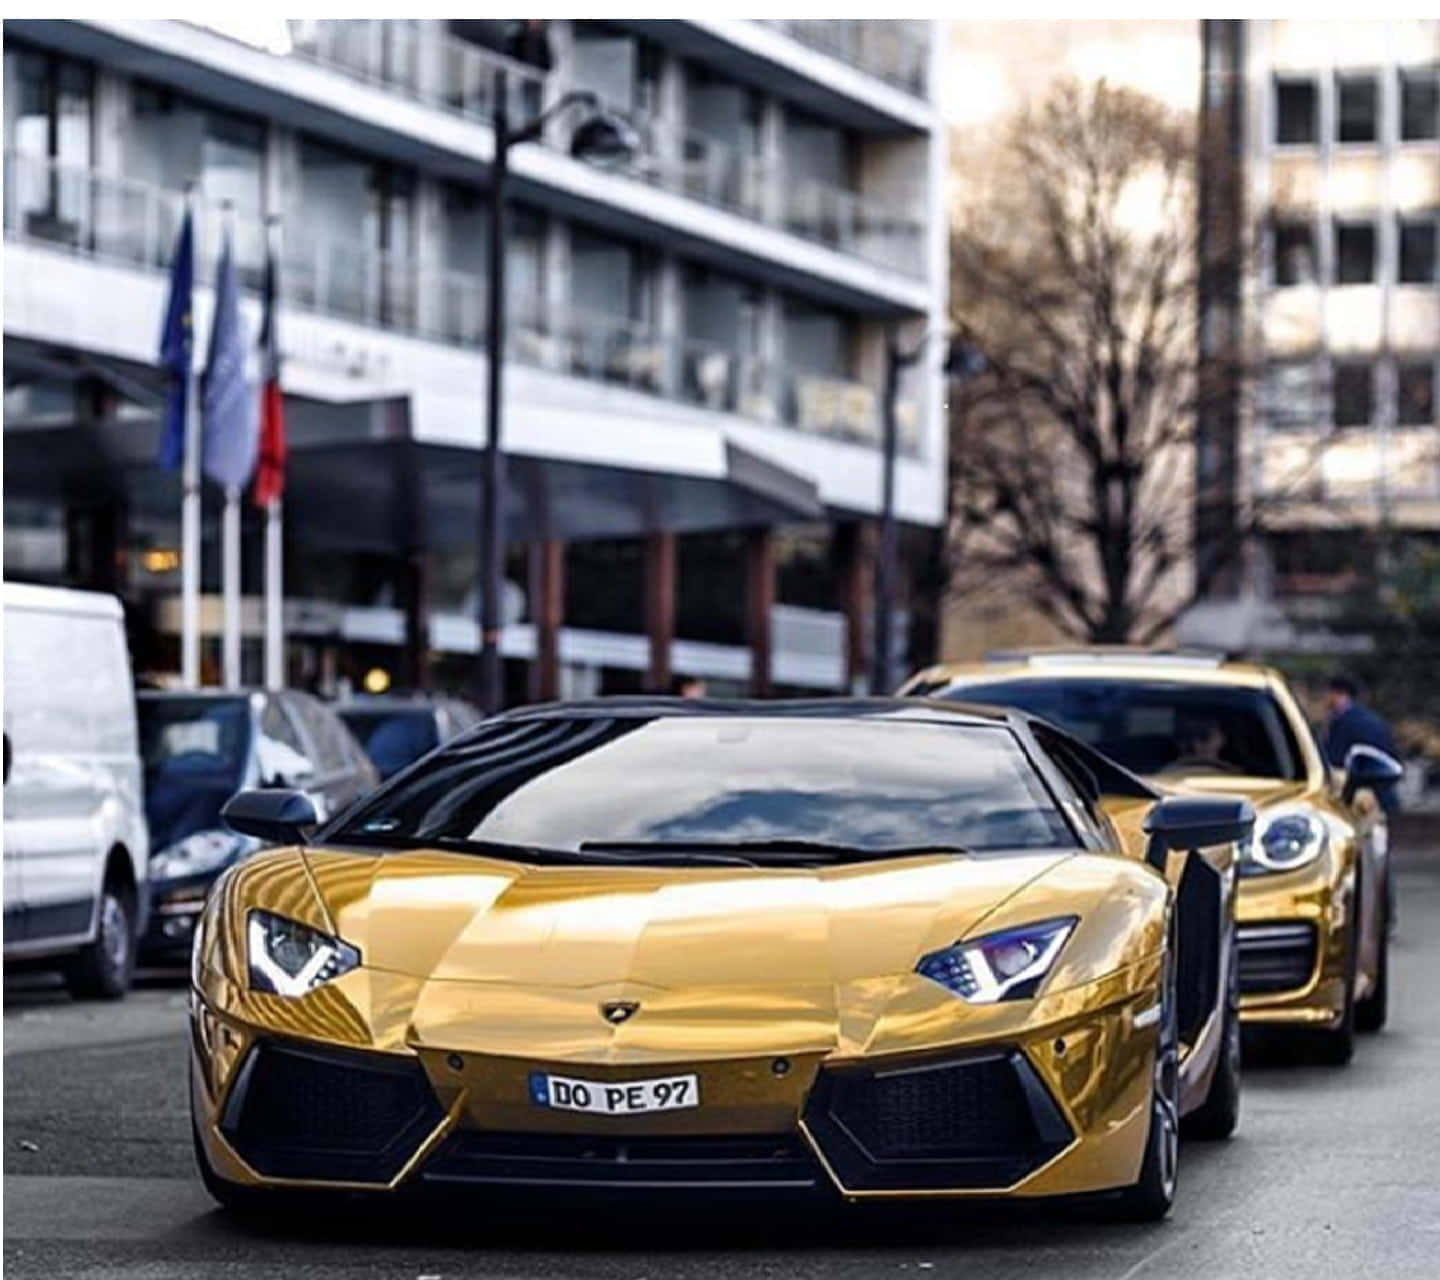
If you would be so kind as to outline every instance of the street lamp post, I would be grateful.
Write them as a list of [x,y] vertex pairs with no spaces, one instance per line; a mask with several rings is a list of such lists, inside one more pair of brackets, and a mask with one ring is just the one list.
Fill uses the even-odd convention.
[[[894,334],[887,335],[883,395],[883,455],[881,529],[875,575],[871,694],[886,695],[895,689],[893,635],[897,576],[897,527],[895,515],[895,477],[898,446],[897,403],[901,378],[905,370],[920,361],[934,333],[927,333],[908,350],[902,349]],[[984,367],[984,357],[970,341],[950,337],[942,369],[947,377],[959,379],[974,375]]]
[[501,441],[506,310],[505,290],[506,196],[509,151],[516,144],[539,140],[549,119],[572,106],[585,106],[591,114],[573,133],[570,150],[573,158],[616,159],[627,157],[638,148],[634,133],[626,122],[602,110],[594,93],[573,90],[517,129],[510,126],[507,71],[501,67],[494,72],[492,88],[494,151],[491,173],[488,247],[486,348],[487,352],[487,435],[482,457],[479,543],[480,593],[480,674],[482,710],[488,715],[498,712],[504,704],[500,644],[503,625],[501,591],[503,581],[505,464]]

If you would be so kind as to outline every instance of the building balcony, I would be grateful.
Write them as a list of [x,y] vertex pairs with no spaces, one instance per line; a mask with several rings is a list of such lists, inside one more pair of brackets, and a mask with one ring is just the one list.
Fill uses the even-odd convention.
[[[880,441],[880,406],[873,388],[844,377],[798,369],[612,315],[546,304],[540,297],[515,295],[509,299],[507,354],[516,363],[762,424],[871,447]],[[282,238],[280,293],[289,308],[451,347],[478,349],[485,343],[486,281],[484,275],[425,265],[368,247],[306,232]],[[156,273],[167,271],[185,208],[181,192],[10,153],[4,159],[4,235],[7,242],[21,242]],[[240,282],[253,290],[260,282],[265,256],[265,229],[260,220],[231,212],[229,216]],[[226,215],[214,204],[195,201],[196,281],[212,279]],[[911,457],[921,454],[921,415],[913,395],[903,393],[897,411],[902,451]]]
[[[781,173],[723,140],[656,119],[634,118],[642,144],[642,153],[616,171],[660,189],[716,207],[913,279],[925,278],[924,224],[902,207],[851,190]],[[492,120],[495,71],[507,72],[508,114],[512,120],[527,120],[568,88],[526,65],[448,35],[390,20],[292,20],[293,55],[433,108],[486,124]],[[562,121],[548,128],[545,143],[553,149],[566,150],[569,138]],[[862,47],[888,48],[898,37],[866,37]],[[841,21],[834,23],[799,23],[794,26],[898,26]],[[915,52],[923,69],[925,46],[922,38]]]
[[806,46],[851,65],[891,85],[921,98],[927,97],[928,43],[924,32],[912,20],[854,19],[781,19],[767,21]]

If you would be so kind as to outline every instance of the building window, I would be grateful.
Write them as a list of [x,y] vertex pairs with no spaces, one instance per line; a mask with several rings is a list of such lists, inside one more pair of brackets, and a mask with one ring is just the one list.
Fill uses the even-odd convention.
[[23,216],[23,231],[27,235],[59,240],[74,246],[88,241],[90,217],[90,185],[87,174],[92,162],[92,75],[89,65],[21,48],[7,48],[4,56],[5,104],[4,115],[8,222],[12,209]]
[[1273,230],[1274,277],[1276,286],[1290,286],[1314,283],[1317,277],[1314,228],[1310,221],[1276,221]]
[[1354,77],[1342,76],[1337,78],[1336,140],[1341,143],[1372,143],[1378,140],[1378,84],[1373,76]]
[[1372,423],[1374,406],[1374,365],[1367,362],[1347,362],[1334,365],[1332,385],[1333,405],[1333,421],[1336,427],[1368,426]]
[[1287,145],[1312,144],[1317,141],[1317,90],[1313,80],[1277,79],[1276,84],[1276,143]]
[[1335,278],[1337,285],[1374,283],[1376,276],[1376,228],[1372,222],[1343,222],[1337,221],[1335,225],[1335,249],[1336,253]]
[[300,150],[300,182],[289,194],[294,235],[285,235],[290,287],[304,304],[400,328],[414,327],[417,282],[414,271],[414,176],[410,170],[302,136]]
[[1399,223],[1399,282],[1403,284],[1431,284],[1440,280],[1440,275],[1437,271],[1437,236],[1440,232],[1440,224],[1435,219],[1407,220],[1402,218]]
[[1435,397],[1436,366],[1431,360],[1400,361],[1397,366],[1397,424],[1404,426],[1428,426],[1436,422]]
[[573,76],[576,86],[595,92],[607,106],[643,117],[653,117],[659,114],[660,50],[653,42],[599,22],[575,21],[573,35]]
[[1440,69],[1424,69],[1400,72],[1400,136],[1402,141],[1432,140],[1440,138]]

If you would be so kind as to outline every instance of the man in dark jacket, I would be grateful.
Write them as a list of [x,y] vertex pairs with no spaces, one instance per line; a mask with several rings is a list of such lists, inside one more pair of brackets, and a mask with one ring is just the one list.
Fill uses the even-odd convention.
[[[1324,744],[1329,763],[1343,769],[1348,752],[1354,745],[1367,745],[1381,750],[1398,759],[1398,753],[1392,732],[1384,720],[1358,701],[1358,688],[1354,681],[1343,675],[1337,675],[1330,680],[1327,693],[1328,718]],[[1398,810],[1398,796],[1394,784],[1377,789],[1377,798],[1388,815]]]

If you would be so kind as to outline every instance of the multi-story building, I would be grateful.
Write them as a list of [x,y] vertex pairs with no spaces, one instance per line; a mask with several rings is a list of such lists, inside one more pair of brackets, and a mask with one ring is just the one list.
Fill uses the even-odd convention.
[[[196,333],[205,335],[221,226],[232,225],[243,283],[258,285],[269,217],[280,219],[283,382],[292,447],[286,502],[287,625],[294,678],[316,681],[379,664],[404,682],[463,684],[477,643],[474,602],[485,375],[486,184],[493,153],[491,97],[495,68],[507,68],[513,120],[586,88],[635,123],[644,148],[623,166],[599,168],[569,155],[570,112],[511,155],[506,414],[509,622],[502,637],[511,696],[643,687],[680,670],[731,688],[848,688],[865,668],[864,606],[882,484],[879,393],[889,336],[910,343],[944,328],[946,304],[945,143],[934,98],[944,35],[930,22],[684,20],[659,22],[312,21],[283,24],[261,47],[185,21],[7,21],[5,28],[5,573],[106,587],[127,597],[156,664],[174,663],[178,609],[178,478],[154,467],[163,384],[155,365],[168,262],[189,188],[199,239]],[[905,529],[936,529],[945,509],[941,342],[900,386],[896,508]],[[259,522],[246,515],[246,670],[258,675]],[[218,626],[218,496],[207,495],[203,615],[213,647]],[[252,334],[259,300],[244,300]]]
[[1239,274],[1213,273],[1204,338],[1212,355],[1237,354],[1255,388],[1203,419],[1200,458],[1201,525],[1217,548],[1251,512],[1263,531],[1220,594],[1182,627],[1182,635],[1267,647],[1318,640],[1348,586],[1377,572],[1377,559],[1417,541],[1440,542],[1440,224],[1440,21],[1226,21],[1204,22],[1203,113],[1210,136],[1203,229],[1223,262],[1241,224],[1256,231],[1257,251]]

